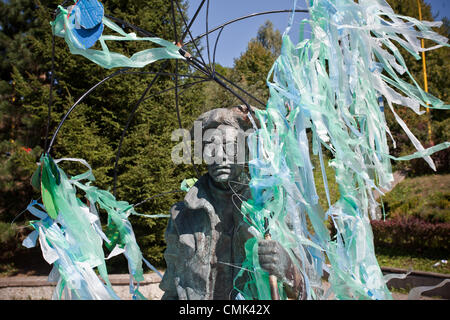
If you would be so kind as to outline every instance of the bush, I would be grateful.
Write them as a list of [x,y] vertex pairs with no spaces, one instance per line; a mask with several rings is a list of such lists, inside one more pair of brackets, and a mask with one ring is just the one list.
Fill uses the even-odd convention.
[[11,246],[12,244],[15,248],[16,240],[16,231],[13,224],[13,226],[10,225],[10,224],[0,221],[0,244],[2,248]]
[[416,254],[429,257],[433,257],[448,258],[450,253],[450,223],[432,223],[413,217],[398,217],[400,218],[391,219],[384,221],[375,220],[371,221],[374,239],[374,244],[376,248],[398,251],[403,253]]
[[16,254],[21,251],[25,251],[21,247],[21,240],[22,238],[20,232],[14,224],[7,223],[0,221],[0,245],[2,249],[0,252],[0,274],[8,273],[16,269],[13,261],[12,261]]

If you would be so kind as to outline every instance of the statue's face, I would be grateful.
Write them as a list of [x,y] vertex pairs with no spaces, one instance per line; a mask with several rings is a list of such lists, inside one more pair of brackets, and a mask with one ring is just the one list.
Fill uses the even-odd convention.
[[211,160],[208,166],[208,171],[211,178],[217,183],[226,184],[231,181],[238,181],[239,177],[244,169],[244,163],[238,163],[237,158],[238,142],[243,140],[239,138],[239,131],[234,127],[227,125],[220,125],[213,133],[208,136],[205,135],[204,152]]

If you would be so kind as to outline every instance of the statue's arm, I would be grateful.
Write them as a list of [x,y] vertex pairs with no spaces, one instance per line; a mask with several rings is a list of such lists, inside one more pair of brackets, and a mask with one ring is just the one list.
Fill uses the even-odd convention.
[[164,300],[178,300],[178,296],[176,288],[175,279],[176,275],[175,272],[175,268],[178,249],[178,234],[175,229],[173,220],[171,217],[166,228],[165,236],[167,247],[164,253],[164,257],[166,262],[167,267],[162,280],[159,286],[164,293],[161,299]]

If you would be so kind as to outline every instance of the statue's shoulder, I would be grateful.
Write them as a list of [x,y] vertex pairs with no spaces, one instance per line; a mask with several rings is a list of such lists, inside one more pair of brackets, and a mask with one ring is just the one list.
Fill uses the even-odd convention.
[[171,207],[170,212],[172,219],[176,219],[178,216],[184,212],[194,209],[198,206],[197,202],[201,199],[205,199],[205,193],[204,189],[206,184],[206,177],[202,176],[188,191],[182,201],[176,203]]
[[189,190],[186,194],[183,201],[178,202],[173,205],[170,210],[171,219],[178,229],[179,228],[185,229],[188,225],[201,223],[202,215],[197,214],[204,210],[205,210],[205,206],[208,206],[210,200],[205,188],[207,188],[207,177],[202,176]]
[[179,215],[184,211],[186,210],[186,204],[183,202],[185,201],[181,201],[176,203],[170,208],[170,211],[171,219],[176,220]]

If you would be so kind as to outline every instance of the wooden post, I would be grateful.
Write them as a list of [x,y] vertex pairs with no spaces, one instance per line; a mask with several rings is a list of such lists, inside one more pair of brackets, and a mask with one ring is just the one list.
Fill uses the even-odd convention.
[[[428,88],[427,73],[426,64],[425,51],[421,51],[422,59],[423,76],[424,80],[424,89],[428,94]],[[427,106],[426,110],[427,116],[428,135],[429,141],[431,145],[435,145],[432,139],[431,118],[430,114],[430,110]],[[420,0],[417,0],[418,9],[419,15],[419,20],[422,21],[422,17],[421,6]],[[421,48],[424,48],[424,40],[422,37],[421,42]]]

